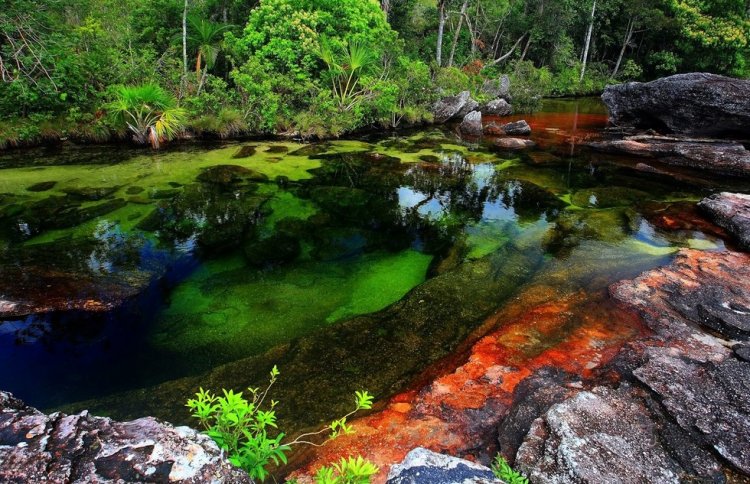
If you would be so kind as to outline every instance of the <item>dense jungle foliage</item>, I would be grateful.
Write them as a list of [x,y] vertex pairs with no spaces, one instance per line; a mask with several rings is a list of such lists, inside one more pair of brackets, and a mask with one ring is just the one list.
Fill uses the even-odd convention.
[[611,81],[646,80],[670,74],[698,70],[744,77],[750,75],[750,3],[742,0],[276,0],[8,0],[0,14],[0,146],[68,137],[88,141],[106,140],[115,135],[153,144],[180,134],[227,137],[250,133],[297,133],[302,136],[336,136],[362,127],[393,127],[430,120],[429,106],[439,95],[470,89],[478,96],[483,80],[509,74],[519,110],[525,108],[524,98],[595,94]]

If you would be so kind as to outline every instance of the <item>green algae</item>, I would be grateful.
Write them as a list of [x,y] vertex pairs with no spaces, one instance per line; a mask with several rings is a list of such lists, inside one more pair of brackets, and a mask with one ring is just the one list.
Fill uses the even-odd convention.
[[280,268],[271,272],[255,271],[245,267],[242,259],[238,257],[209,261],[173,291],[169,305],[162,313],[149,340],[155,347],[177,354],[191,354],[196,360],[212,354],[214,350],[221,348],[221,356],[212,356],[225,361],[262,352],[267,348],[286,342],[293,336],[305,334],[342,319],[379,310],[398,300],[411,289],[424,281],[431,257],[409,249],[399,254],[373,253],[347,263],[330,264],[313,262],[302,263],[289,268]]
[[368,264],[357,268],[352,275],[353,279],[350,298],[348,302],[334,311],[326,318],[326,322],[334,322],[357,315],[370,313],[382,309],[392,302],[396,301],[402,297],[410,290],[424,281],[426,272],[433,257],[411,250],[393,256],[375,260]]

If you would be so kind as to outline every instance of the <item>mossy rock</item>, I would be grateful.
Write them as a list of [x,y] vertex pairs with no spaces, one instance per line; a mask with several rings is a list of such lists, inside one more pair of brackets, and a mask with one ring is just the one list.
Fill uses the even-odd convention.
[[126,189],[126,194],[131,195],[136,195],[141,193],[145,191],[144,187],[138,186],[131,186]]
[[115,193],[120,187],[116,186],[110,187],[75,187],[63,189],[63,192],[72,197],[79,200],[92,201],[97,201],[108,197]]
[[171,199],[177,196],[181,193],[180,189],[173,188],[169,189],[156,189],[150,192],[149,195],[150,198],[156,200]]
[[328,151],[331,147],[330,143],[325,142],[323,143],[319,143],[309,144],[287,154],[291,156],[302,156],[307,157],[312,156],[319,155]]
[[42,182],[31,185],[25,190],[32,192],[42,192],[47,191],[55,187],[57,183],[56,181],[45,181],[47,182]]
[[248,168],[236,165],[217,165],[203,170],[198,176],[197,180],[203,183],[207,183],[225,186],[233,186],[249,181],[260,182],[264,182],[268,181],[268,176]]
[[242,159],[250,157],[256,154],[256,146],[251,145],[247,145],[242,147],[231,157],[234,159]]
[[285,146],[281,145],[273,145],[268,147],[265,151],[266,153],[277,154],[283,154],[288,152],[289,148]]

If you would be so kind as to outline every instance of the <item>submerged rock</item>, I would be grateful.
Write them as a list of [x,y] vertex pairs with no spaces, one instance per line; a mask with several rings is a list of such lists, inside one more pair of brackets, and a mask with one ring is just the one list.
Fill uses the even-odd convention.
[[511,150],[521,150],[533,147],[536,145],[533,141],[527,139],[515,138],[500,138],[492,141],[495,146],[502,149]]
[[217,165],[204,170],[198,175],[197,180],[201,182],[227,186],[235,185],[247,181],[264,182],[269,179],[266,175],[244,167],[236,165]]
[[513,122],[500,125],[494,122],[489,124],[485,127],[485,132],[492,135],[501,136],[507,135],[510,136],[526,136],[531,134],[531,128],[525,120],[521,120],[519,121]]
[[747,96],[750,91],[750,81],[703,73],[690,73],[677,75],[645,83],[635,82],[606,87],[602,98],[609,110],[611,122],[619,126],[628,126],[689,135],[712,136],[737,135],[747,136],[750,123],[750,103]]
[[502,480],[496,479],[490,468],[466,460],[434,452],[424,448],[416,448],[408,453],[404,461],[391,467],[387,480],[387,484],[448,484],[461,483],[484,484],[502,484]]
[[252,156],[256,153],[256,146],[251,145],[247,145],[242,147],[231,157],[235,159],[239,159],[248,158]]
[[76,415],[57,413],[46,415],[28,406],[8,393],[0,392],[0,482],[115,482],[244,483],[253,482],[245,472],[231,465],[215,443],[207,436],[186,427],[175,427],[152,418],[144,418],[127,422],[118,422],[107,418],[90,416],[86,411]]
[[25,190],[32,192],[42,192],[47,191],[53,188],[58,183],[55,181],[50,181],[46,182],[41,182],[30,186]]
[[64,189],[63,192],[76,199],[87,201],[97,201],[108,197],[116,192],[121,187],[117,186],[111,187],[73,187]]
[[743,194],[725,193],[716,194],[703,200],[699,203],[699,207],[718,225],[727,230],[734,235],[744,249],[750,249],[750,195]]
[[461,133],[472,136],[482,136],[482,113],[478,111],[472,111],[464,117],[462,122],[459,127]]

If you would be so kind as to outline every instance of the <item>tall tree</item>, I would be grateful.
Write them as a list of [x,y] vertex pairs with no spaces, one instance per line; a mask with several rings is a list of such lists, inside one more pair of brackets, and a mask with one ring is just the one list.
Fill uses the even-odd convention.
[[446,5],[449,0],[438,0],[438,32],[436,50],[436,61],[438,66],[442,66],[442,49],[443,43],[444,31],[446,20]]
[[468,7],[469,0],[464,0],[459,14],[458,24],[455,30],[450,53],[447,66],[452,68],[454,59],[456,48],[466,14],[467,7]]
[[594,24],[596,12],[597,0],[594,0],[593,2],[590,20],[588,26],[582,60],[582,65],[580,77],[580,82],[582,82],[584,78],[588,59],[589,51],[591,40]]

